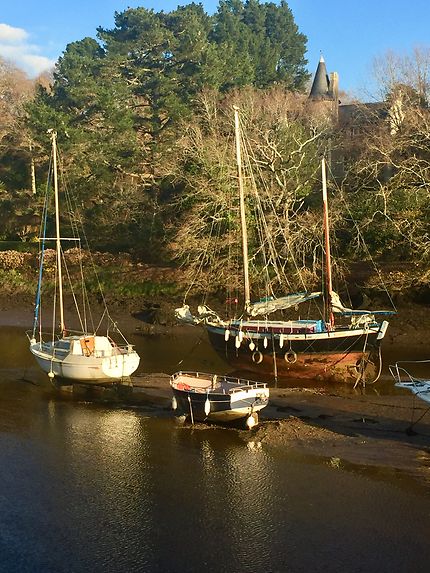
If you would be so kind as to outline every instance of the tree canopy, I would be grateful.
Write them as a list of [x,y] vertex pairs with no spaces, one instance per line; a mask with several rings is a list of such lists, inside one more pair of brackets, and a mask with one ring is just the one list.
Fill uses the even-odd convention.
[[[429,164],[429,96],[430,58],[427,51],[415,51],[411,58],[397,58],[391,54],[378,62],[383,101],[374,117],[369,117],[370,106],[361,108],[369,120],[348,132],[329,115],[314,113],[307,102],[306,38],[299,30],[287,2],[264,2],[257,0],[220,0],[217,10],[210,16],[199,3],[191,3],[166,13],[139,7],[115,13],[114,25],[111,29],[98,28],[96,38],[83,38],[69,44],[55,66],[52,81],[31,82],[20,72],[0,59],[0,206],[1,238],[26,238],[38,208],[39,192],[45,182],[49,156],[48,129],[55,128],[70,186],[74,191],[91,244],[99,248],[134,251],[145,262],[203,262],[212,220],[222,217],[224,249],[228,248],[231,228],[226,210],[234,174],[231,151],[233,104],[243,107],[251,144],[284,225],[300,259],[298,267],[319,268],[314,254],[319,238],[319,220],[315,214],[318,160],[322,153],[331,153],[332,163],[342,163],[342,174],[332,176],[332,192],[347,202],[342,218],[338,201],[333,203],[333,221],[342,257],[363,258],[362,242],[368,238],[372,256],[429,258],[430,216],[428,209]],[[34,162],[38,192],[33,196],[30,166]],[[219,273],[234,273],[221,263]]]
[[[39,155],[36,160],[40,167],[46,163],[47,128],[55,128],[67,161],[67,168],[79,198],[85,205],[85,215],[93,234],[102,242],[109,243],[111,236],[122,237],[124,247],[137,239],[148,245],[147,255],[157,246],[152,242],[163,235],[163,221],[158,219],[160,196],[164,187],[160,177],[162,160],[175,142],[183,120],[193,117],[200,92],[212,88],[221,94],[238,87],[251,86],[261,88],[280,84],[286,89],[302,90],[308,77],[305,67],[306,37],[299,32],[287,3],[261,3],[256,0],[222,0],[216,13],[211,16],[206,14],[201,4],[191,3],[170,12],[156,11],[140,7],[115,13],[115,26],[111,29],[97,28],[97,39],[85,38],[68,45],[56,65],[52,85],[48,88],[40,88],[35,99],[27,108],[29,129]],[[121,208],[127,225],[119,224],[116,208]],[[147,241],[148,225],[152,230],[151,241]],[[112,234],[112,225],[119,225]]]

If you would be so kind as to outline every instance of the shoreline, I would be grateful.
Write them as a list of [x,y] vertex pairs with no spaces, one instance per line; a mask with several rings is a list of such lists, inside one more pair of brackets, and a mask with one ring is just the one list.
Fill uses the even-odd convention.
[[[317,456],[335,467],[344,467],[346,463],[371,468],[384,468],[389,471],[405,473],[412,476],[427,487],[430,483],[430,410],[425,403],[406,391],[399,391],[394,394],[379,394],[378,383],[363,389],[344,388],[337,386],[294,387],[270,388],[270,404],[260,412],[260,425],[251,431],[236,430],[249,447],[280,448],[303,455]],[[156,417],[174,417],[171,408],[170,376],[165,373],[140,374],[132,378],[133,387],[131,395],[119,396],[119,405],[126,407],[141,407]],[[422,313],[415,316],[415,321],[420,321],[421,327],[418,332],[409,315],[400,319],[400,324],[395,324],[384,343],[386,350],[395,355],[406,350],[411,340],[415,343],[421,338],[421,346],[424,353],[430,336],[430,311],[422,308]],[[162,333],[172,333],[185,327],[149,325],[128,313],[115,314],[115,319],[119,320],[124,333],[138,332],[147,336]],[[32,309],[25,306],[0,310],[0,327],[31,328]],[[76,394],[87,399],[111,403],[118,407],[118,399],[99,389],[93,388]],[[213,427],[198,423],[193,429],[207,429]],[[406,335],[411,328],[414,334],[412,339]],[[420,419],[411,430],[411,422],[415,422]],[[429,315],[423,320],[424,313]]]
[[[409,393],[394,395],[378,395],[370,389],[357,390],[354,394],[345,394],[335,387],[317,388],[270,388],[269,406],[260,411],[260,423],[253,431],[240,430],[241,438],[253,447],[285,448],[289,451],[325,458],[330,464],[341,465],[345,463],[369,467],[382,467],[396,471],[406,472],[426,481],[430,486],[430,411],[425,402],[416,399]],[[161,374],[151,374],[134,381],[143,403],[153,409],[155,415],[166,415],[166,411],[170,410],[171,396],[169,376]],[[206,429],[214,426],[195,424],[194,429]],[[412,415],[414,421],[422,419],[411,428]]]

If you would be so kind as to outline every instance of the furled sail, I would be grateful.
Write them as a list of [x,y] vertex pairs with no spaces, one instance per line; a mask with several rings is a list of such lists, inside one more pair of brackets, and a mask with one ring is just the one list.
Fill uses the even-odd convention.
[[189,305],[183,305],[182,307],[178,308],[175,309],[175,315],[177,319],[181,322],[189,324],[199,324],[200,321],[195,317],[192,314],[189,308]]
[[342,303],[339,296],[336,292],[332,291],[331,294],[331,303],[333,312],[337,314],[347,314],[349,315],[358,313],[361,314],[368,314],[371,312],[367,310],[362,310],[356,311],[352,309],[345,307]]
[[354,317],[358,317],[362,323],[365,319],[364,317],[368,317],[367,323],[374,321],[374,315],[392,315],[397,313],[395,311],[381,310],[376,311],[372,310],[358,309],[351,309],[344,306],[341,301],[339,296],[336,292],[332,291],[331,294],[331,303],[333,312],[340,315]]
[[218,316],[216,312],[212,310],[208,307],[203,305],[198,306],[198,316],[193,315],[190,310],[188,305],[185,304],[181,307],[175,309],[175,315],[177,319],[181,322],[194,325],[211,322],[214,323],[224,324],[224,321]]
[[279,298],[268,299],[254,303],[250,303],[246,309],[249,315],[254,317],[260,315],[266,315],[275,312],[275,311],[287,309],[307,301],[321,296],[322,292],[314,292],[310,293],[306,292],[295,293]]

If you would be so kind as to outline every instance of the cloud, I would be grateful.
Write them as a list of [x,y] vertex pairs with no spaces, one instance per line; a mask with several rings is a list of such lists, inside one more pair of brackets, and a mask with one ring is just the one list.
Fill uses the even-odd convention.
[[11,62],[19,68],[25,71],[30,77],[34,77],[45,71],[51,69],[56,62],[40,54],[40,48],[29,42],[29,35],[27,31],[21,28],[16,28],[0,22],[0,56]]
[[11,43],[11,44],[24,42],[28,37],[28,33],[24,29],[12,27],[6,24],[0,23],[0,43]]

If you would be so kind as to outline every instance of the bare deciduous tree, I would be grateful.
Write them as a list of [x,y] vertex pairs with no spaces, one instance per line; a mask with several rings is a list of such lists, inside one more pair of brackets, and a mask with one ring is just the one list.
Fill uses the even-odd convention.
[[416,92],[422,102],[429,102],[430,96],[430,47],[418,46],[413,49],[411,54],[400,55],[390,51],[374,60],[373,66],[374,70],[374,76],[379,86],[381,96],[384,100],[389,98],[392,93],[395,92],[398,86],[408,86]]
[[353,248],[358,252],[362,252],[363,237],[374,254],[385,260],[407,260],[428,261],[430,250],[430,223],[429,200],[430,178],[430,113],[428,105],[430,93],[430,51],[423,48],[413,50],[412,56],[400,56],[390,53],[377,61],[378,77],[385,96],[385,113],[375,117],[355,140],[353,156],[345,182],[346,195],[358,225],[351,230]]
[[16,133],[18,129],[22,128],[21,122],[23,114],[23,105],[32,95],[34,91],[34,82],[27,77],[25,73],[4,60],[0,56],[0,145],[5,136]]
[[[254,284],[260,284],[261,292],[254,292],[254,297],[271,295],[275,281],[289,283],[289,288],[303,288],[304,273],[311,273],[314,284],[321,265],[317,250],[321,243],[322,233],[321,214],[315,212],[312,197],[316,189],[320,190],[320,158],[327,144],[328,124],[320,123],[308,113],[306,97],[274,88],[266,92],[251,89],[232,93],[219,102],[215,93],[207,92],[202,94],[199,114],[183,126],[183,133],[165,166],[165,174],[173,183],[176,189],[174,204],[177,217],[172,223],[173,240],[171,246],[174,256],[182,262],[191,279],[205,289],[209,280],[214,290],[228,284],[232,293],[239,289],[241,278],[240,227],[237,221],[238,210],[237,193],[237,170],[234,147],[233,104],[241,109],[243,162],[250,233],[251,269]],[[258,195],[253,191],[255,178]]]

